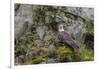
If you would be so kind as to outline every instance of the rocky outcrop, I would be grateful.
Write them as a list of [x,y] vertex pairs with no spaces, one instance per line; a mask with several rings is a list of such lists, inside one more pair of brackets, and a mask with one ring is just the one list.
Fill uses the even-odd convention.
[[33,16],[32,7],[31,5],[23,5],[25,4],[21,5],[17,4],[19,5],[15,5],[15,8],[17,8],[15,12],[14,23],[14,35],[16,40],[19,40],[21,36],[22,36],[26,33],[25,32],[31,31],[32,23],[33,23],[33,19],[32,14]]

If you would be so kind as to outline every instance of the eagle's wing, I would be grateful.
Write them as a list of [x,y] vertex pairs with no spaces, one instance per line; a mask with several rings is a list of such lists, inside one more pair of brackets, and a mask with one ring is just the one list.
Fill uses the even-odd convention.
[[58,35],[59,40],[62,42],[64,42],[71,46],[74,50],[78,50],[79,47],[73,39],[69,33],[65,32],[59,32]]

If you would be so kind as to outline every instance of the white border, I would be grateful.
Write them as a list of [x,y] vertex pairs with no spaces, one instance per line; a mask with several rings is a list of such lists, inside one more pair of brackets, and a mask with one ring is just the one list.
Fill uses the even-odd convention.
[[11,9],[10,13],[11,11],[10,16],[11,21],[10,19],[11,22],[10,25],[11,23],[10,28],[10,40],[11,38],[10,43],[10,48],[11,46],[10,51],[10,56],[11,54],[10,59],[11,62],[10,63],[10,68],[13,69],[14,69],[14,4],[13,0],[11,0],[11,6],[10,4],[11,8],[9,9]]
[[34,69],[32,68],[37,69],[49,69],[53,68],[54,69],[59,68],[57,69],[62,69],[69,68],[67,69],[80,67],[81,69],[81,65],[83,68],[84,66],[87,67],[93,66],[96,62],[95,61],[89,62],[77,62],[73,63],[75,62],[69,63],[71,62],[67,63],[63,63],[51,64],[46,64],[32,65],[26,65],[14,66],[14,38],[13,40],[14,36],[14,3],[18,3],[29,4],[33,4],[34,5],[35,4],[40,5],[38,4],[43,5],[52,5],[61,6],[65,6],[80,7],[89,7],[94,8],[95,11],[95,6],[92,1],[89,5],[86,3],[85,2],[87,1],[82,1],[80,4],[79,0],[77,3],[74,3],[70,0],[68,1],[70,2],[67,2],[63,0],[62,2],[57,0],[56,1],[54,0],[53,1],[51,0],[52,1],[48,0],[48,3],[47,0],[32,0],[34,1],[30,0],[12,0],[11,3],[11,62],[10,66],[11,64],[11,69]]
[[94,8],[95,7],[94,2],[95,4],[95,1],[91,1],[93,2],[86,0],[60,0],[62,1],[58,0],[47,0],[49,1],[45,0],[14,0],[14,3],[18,3],[31,4],[35,4],[48,5],[53,5],[62,6],[66,6],[79,7],[89,7]]

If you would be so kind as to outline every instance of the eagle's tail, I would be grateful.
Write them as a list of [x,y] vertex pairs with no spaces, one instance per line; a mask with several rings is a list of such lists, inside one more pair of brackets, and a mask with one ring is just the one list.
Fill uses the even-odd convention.
[[75,41],[66,41],[67,44],[73,49],[74,49],[75,52],[78,52],[79,51],[79,47],[76,43]]

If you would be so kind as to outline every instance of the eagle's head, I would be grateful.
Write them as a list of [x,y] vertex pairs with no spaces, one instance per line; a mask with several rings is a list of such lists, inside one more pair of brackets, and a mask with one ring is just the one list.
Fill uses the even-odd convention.
[[63,26],[64,28],[63,24],[59,24],[58,27],[58,31],[60,32],[64,31],[64,30]]

